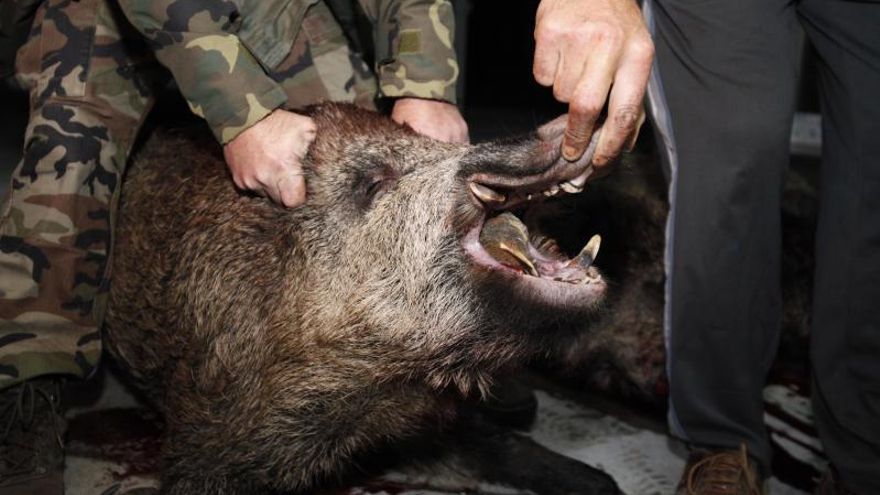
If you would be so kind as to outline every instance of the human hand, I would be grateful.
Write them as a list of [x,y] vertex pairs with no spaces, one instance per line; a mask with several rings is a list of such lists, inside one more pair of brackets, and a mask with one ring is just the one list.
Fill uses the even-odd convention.
[[400,98],[395,101],[391,116],[392,120],[400,124],[406,124],[419,133],[437,140],[449,142],[465,143],[469,142],[468,128],[456,105],[444,101],[415,98]]
[[634,0],[542,0],[537,10],[535,36],[536,42],[533,71],[538,84],[552,86],[556,100],[569,103],[569,116],[562,147],[564,157],[571,162],[579,159],[588,145],[606,101],[608,105],[608,115],[601,127],[598,145],[592,162],[595,167],[605,166],[625,148],[629,150],[634,145],[644,118],[643,99],[653,60],[654,46],[638,6]]
[[316,126],[311,118],[282,109],[276,109],[270,114],[237,136],[223,147],[224,157],[237,187],[267,195],[275,202],[286,207],[300,206],[305,200],[305,182],[302,172],[302,162],[316,134]]

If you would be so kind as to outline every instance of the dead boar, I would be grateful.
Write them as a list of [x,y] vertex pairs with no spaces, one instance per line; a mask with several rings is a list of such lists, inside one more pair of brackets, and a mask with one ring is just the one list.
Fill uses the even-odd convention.
[[[166,426],[163,451],[163,492],[176,494],[310,492],[354,471],[368,453],[401,445],[450,427],[460,396],[486,389],[496,372],[525,362],[529,357],[563,350],[603,298],[605,282],[592,263],[599,246],[595,237],[574,260],[560,253],[551,239],[537,239],[514,212],[527,217],[530,206],[552,196],[580,192],[590,175],[590,151],[575,164],[559,157],[564,120],[558,119],[527,138],[472,146],[443,143],[425,138],[377,114],[329,103],[310,110],[320,132],[305,161],[308,202],[293,211],[234,189],[216,143],[186,135],[160,134],[145,145],[125,179],[113,261],[113,280],[107,319],[107,339],[111,351],[165,414]],[[504,481],[504,453],[485,454],[504,447],[539,470],[564,469],[550,485],[519,471],[516,482],[538,493],[618,493],[615,483],[601,472],[570,460],[542,461],[533,455],[541,448],[520,437],[518,446],[486,446],[477,433],[457,445],[459,458],[471,457],[489,466],[483,474]]]

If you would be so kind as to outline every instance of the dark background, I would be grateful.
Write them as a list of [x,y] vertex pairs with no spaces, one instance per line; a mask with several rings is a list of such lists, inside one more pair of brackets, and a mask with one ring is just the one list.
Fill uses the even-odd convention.
[[555,101],[551,89],[537,85],[532,75],[532,58],[534,47],[535,14],[539,0],[506,1],[502,0],[483,0],[475,1],[459,0],[455,2],[459,23],[467,27],[457,35],[466,37],[467,48],[460,54],[464,77],[462,94],[465,114],[471,129],[472,138],[477,141],[496,136],[526,131],[567,111],[566,106]]

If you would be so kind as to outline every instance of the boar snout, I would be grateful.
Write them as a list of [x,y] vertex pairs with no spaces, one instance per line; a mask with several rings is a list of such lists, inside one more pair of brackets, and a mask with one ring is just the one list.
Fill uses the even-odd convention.
[[[483,207],[508,210],[539,196],[552,197],[562,193],[574,194],[582,192],[586,184],[595,174],[591,163],[600,134],[594,134],[587,149],[580,159],[572,162],[562,158],[561,147],[567,116],[563,115],[539,128],[533,135],[521,140],[501,141],[475,146],[463,160],[460,175],[467,180],[469,187]],[[504,189],[514,194],[504,194]]]
[[524,139],[489,143],[473,147],[463,159],[459,175],[469,193],[468,200],[480,213],[468,229],[464,239],[465,251],[478,270],[501,278],[509,288],[523,297],[553,308],[583,309],[596,307],[604,295],[606,285],[601,275],[592,264],[598,254],[601,238],[597,235],[592,236],[577,256],[571,259],[562,252],[555,240],[543,234],[539,225],[533,221],[543,202],[558,197],[582,192],[594,173],[591,163],[599,135],[594,135],[587,150],[579,160],[570,163],[562,157],[561,146],[567,116],[562,116],[538,129],[533,135]]

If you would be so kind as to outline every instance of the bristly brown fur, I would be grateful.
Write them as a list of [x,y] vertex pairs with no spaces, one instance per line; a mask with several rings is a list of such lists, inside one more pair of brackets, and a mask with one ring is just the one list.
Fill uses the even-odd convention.
[[[583,317],[583,311],[552,312],[476,272],[461,254],[459,226],[475,215],[459,172],[461,162],[478,163],[480,154],[521,163],[535,145],[535,137],[512,143],[477,146],[446,144],[424,138],[376,114],[341,105],[324,105],[311,111],[320,131],[306,161],[308,200],[306,206],[292,211],[234,189],[216,143],[188,135],[158,134],[147,143],[126,178],[116,240],[107,336],[110,348],[165,413],[167,424],[163,486],[165,493],[243,493],[273,491],[307,491],[348,472],[361,454],[448,421],[454,414],[454,398],[487,385],[493,372],[562,346],[567,337],[562,320]],[[374,199],[367,197],[363,183],[383,178],[382,192]]]

